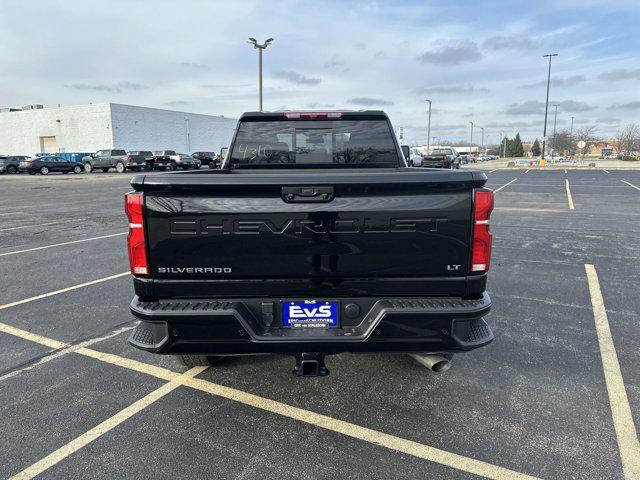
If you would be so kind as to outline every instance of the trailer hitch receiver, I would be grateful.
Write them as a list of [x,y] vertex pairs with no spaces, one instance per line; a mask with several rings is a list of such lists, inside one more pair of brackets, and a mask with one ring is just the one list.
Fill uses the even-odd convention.
[[330,373],[325,364],[325,354],[318,352],[305,352],[296,354],[296,363],[293,372],[296,376],[305,377],[310,377],[325,376]]

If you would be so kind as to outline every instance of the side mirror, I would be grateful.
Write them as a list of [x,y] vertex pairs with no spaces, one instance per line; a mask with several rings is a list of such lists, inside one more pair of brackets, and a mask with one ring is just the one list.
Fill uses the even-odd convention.
[[222,160],[223,161],[224,161],[227,155],[228,151],[228,147],[222,147],[220,151],[220,156]]

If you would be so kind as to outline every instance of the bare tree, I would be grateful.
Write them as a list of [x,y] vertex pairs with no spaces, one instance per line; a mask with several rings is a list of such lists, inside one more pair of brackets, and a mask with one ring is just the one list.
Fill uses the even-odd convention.
[[632,152],[640,150],[640,125],[633,123],[635,124],[629,124],[627,125],[617,133],[618,149],[619,152]]
[[551,145],[554,150],[558,153],[567,154],[572,153],[575,148],[575,144],[572,136],[569,130],[565,129],[556,132],[556,136],[552,138]]
[[591,146],[598,140],[595,134],[596,130],[596,126],[587,126],[579,129],[574,132],[573,139],[576,144],[580,141],[584,141],[586,145],[581,153],[588,152]]

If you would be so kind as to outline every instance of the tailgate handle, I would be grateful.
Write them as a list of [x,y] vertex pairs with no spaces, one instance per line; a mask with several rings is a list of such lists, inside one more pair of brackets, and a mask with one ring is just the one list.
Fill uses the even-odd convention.
[[282,197],[284,201],[289,203],[312,202],[331,202],[334,198],[334,186],[284,186],[282,189]]

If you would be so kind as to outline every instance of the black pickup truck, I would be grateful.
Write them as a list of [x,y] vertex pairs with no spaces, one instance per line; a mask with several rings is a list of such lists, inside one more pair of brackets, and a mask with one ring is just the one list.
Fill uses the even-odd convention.
[[489,219],[493,206],[493,192],[485,188],[486,174],[478,172],[407,168],[387,115],[379,111],[323,112],[246,113],[241,116],[229,151],[220,170],[189,171],[135,176],[125,202],[130,228],[128,247],[135,292],[130,311],[141,321],[128,340],[134,346],[149,352],[177,355],[187,365],[207,365],[221,355],[274,353],[294,355],[296,375],[326,375],[325,355],[343,352],[401,352],[422,354],[434,371],[446,369],[452,354],[475,349],[493,341],[493,333],[483,318],[492,306],[485,289],[491,251]]

